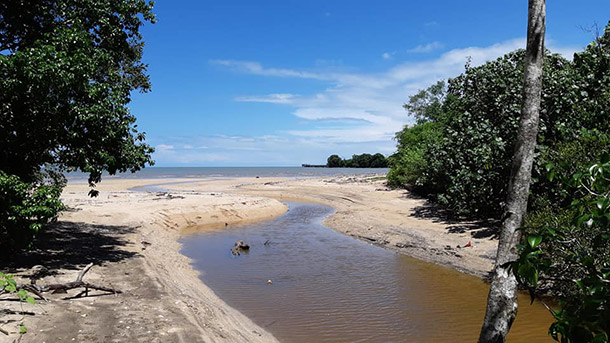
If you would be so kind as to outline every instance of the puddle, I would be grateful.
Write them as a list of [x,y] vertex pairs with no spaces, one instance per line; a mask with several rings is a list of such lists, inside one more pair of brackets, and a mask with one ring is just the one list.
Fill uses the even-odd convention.
[[[283,216],[274,220],[221,231],[184,235],[182,253],[193,259],[193,266],[201,272],[201,279],[225,301],[276,336],[281,342],[476,342],[484,315],[488,286],[477,278],[389,251],[343,235],[321,225],[322,219],[333,212],[331,208],[319,205],[299,203],[289,203],[291,210]],[[507,342],[550,342],[547,331],[552,318],[541,304],[529,305],[529,298],[524,294],[520,299],[519,314]],[[237,256],[231,254],[230,249],[236,240],[242,240],[251,245],[250,252]]]

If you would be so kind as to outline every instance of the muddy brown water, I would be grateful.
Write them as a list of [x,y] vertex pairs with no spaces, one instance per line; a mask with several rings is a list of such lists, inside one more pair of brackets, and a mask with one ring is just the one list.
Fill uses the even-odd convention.
[[[182,239],[183,253],[193,259],[193,266],[201,272],[201,279],[225,301],[284,342],[476,342],[484,314],[488,285],[477,278],[389,251],[345,236],[321,225],[323,218],[333,212],[331,208],[313,204],[289,203],[291,210],[279,219],[224,230],[187,235]],[[540,303],[529,306],[528,296],[524,295],[520,298],[519,314],[507,342],[551,342],[547,332],[552,317]],[[250,252],[234,257],[229,250],[237,240],[243,240],[251,245]]]

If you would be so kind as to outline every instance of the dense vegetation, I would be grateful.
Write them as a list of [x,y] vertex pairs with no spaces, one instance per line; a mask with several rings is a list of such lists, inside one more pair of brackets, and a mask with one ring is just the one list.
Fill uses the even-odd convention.
[[[564,342],[607,342],[610,322],[610,226],[609,171],[610,131],[610,24],[601,36],[570,60],[547,51],[544,62],[540,128],[523,243],[520,247],[521,258],[513,268],[522,283],[531,288],[553,293],[561,300],[561,308],[555,312],[556,321],[549,331],[553,337]],[[478,67],[466,66],[465,72],[457,77],[434,85],[411,97],[405,107],[415,118],[417,122],[397,133],[398,151],[390,157],[389,184],[408,188],[426,195],[456,214],[500,219],[504,205],[522,100],[523,68],[524,51],[518,50]]]
[[[143,43],[139,30],[144,21],[154,21],[151,3],[140,0],[87,1],[83,0],[55,1],[10,0],[0,3],[0,130],[0,231],[0,248],[5,249],[27,245],[43,224],[55,216],[62,207],[58,199],[64,184],[63,171],[79,170],[89,174],[89,183],[92,187],[100,181],[103,170],[113,174],[117,172],[136,171],[151,161],[152,148],[144,143],[144,134],[136,131],[135,118],[127,108],[132,90],[147,91],[150,87],[145,65],[141,62]],[[92,188],[91,195],[97,194]]]
[[[398,143],[397,153],[389,157],[391,169],[387,179],[391,185],[410,187],[419,192],[424,192],[458,214],[497,216],[502,212],[522,97],[522,76],[523,50],[518,50],[478,67],[467,66],[465,72],[447,83],[441,82],[413,96],[405,107],[417,120],[416,124],[406,127],[395,135]],[[557,180],[544,178],[549,163],[559,166],[553,171],[557,176],[573,174],[608,151],[610,139],[610,120],[608,116],[610,84],[610,31],[606,30],[606,34],[579,53],[570,61],[558,55],[548,53],[545,59],[541,121],[538,142],[538,158],[535,166],[532,205],[538,209],[554,203],[563,208],[570,195],[559,191]]]
[[563,342],[608,342],[610,329],[610,156],[605,154],[599,162],[570,177],[561,180],[565,190],[570,191],[574,200],[560,215],[548,216],[545,225],[536,225],[524,228],[527,234],[523,244],[519,246],[520,258],[514,264],[513,269],[520,282],[528,287],[533,293],[536,289],[549,290],[559,296],[561,307],[552,313],[556,320],[548,331],[552,337]]
[[365,153],[358,155],[354,154],[351,159],[344,159],[337,155],[332,155],[328,157],[326,166],[329,168],[388,168],[388,163],[386,157],[380,153],[372,154]]

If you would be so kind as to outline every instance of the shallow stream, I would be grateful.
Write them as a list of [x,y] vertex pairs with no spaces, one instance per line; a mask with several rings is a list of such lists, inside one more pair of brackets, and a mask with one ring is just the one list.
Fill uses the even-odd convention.
[[[201,274],[201,279],[225,301],[284,342],[476,342],[483,317],[489,286],[477,278],[389,251],[343,235],[321,225],[322,219],[333,212],[331,208],[319,205],[289,202],[290,211],[282,217],[270,221],[215,231],[186,235],[183,239],[183,254],[193,259],[193,265]],[[551,319],[550,315],[541,304],[529,305],[529,298],[524,294],[520,299],[519,314],[507,342],[550,342],[547,332]],[[243,240],[251,246],[250,251],[234,257],[229,250],[237,240]]]

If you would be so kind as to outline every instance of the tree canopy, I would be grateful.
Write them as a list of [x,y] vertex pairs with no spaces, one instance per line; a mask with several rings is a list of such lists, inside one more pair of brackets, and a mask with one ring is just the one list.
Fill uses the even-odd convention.
[[[610,207],[608,178],[610,143],[610,23],[601,35],[581,52],[576,53],[571,61],[548,51],[544,57],[540,119],[526,219],[521,229],[525,236],[518,247],[519,259],[509,264],[519,281],[534,293],[538,291],[555,295],[560,301],[560,307],[553,311],[555,322],[549,331],[553,338],[562,342],[608,342],[610,255]],[[500,220],[505,201],[523,94],[523,71],[524,51],[518,50],[477,67],[466,66],[464,73],[443,83],[438,83],[410,98],[405,107],[418,121],[413,125],[406,126],[396,134],[397,152],[389,158],[391,167],[388,177],[389,184],[408,188],[425,195],[456,214],[482,217]]]
[[[459,214],[472,214],[484,216],[499,216],[503,207],[518,122],[522,92],[523,63],[524,51],[518,50],[478,67],[467,66],[463,74],[449,80],[446,87],[439,83],[413,96],[405,107],[418,119],[415,125],[407,126],[396,134],[397,152],[389,158],[391,167],[388,177],[390,184],[410,188],[428,194],[443,205]],[[608,42],[610,34],[606,28],[606,33],[569,61],[559,55],[547,52],[543,72],[543,88],[537,156],[534,166],[532,192],[535,196],[532,200],[532,206],[540,206],[544,203],[566,201],[566,195],[557,191],[557,182],[541,177],[546,173],[544,166],[549,163],[562,164],[565,168],[556,169],[557,173],[571,174],[599,157],[603,151],[607,151],[610,134],[610,122],[607,113],[609,107],[610,79],[608,75],[610,52]],[[577,149],[586,146],[592,149]]]
[[8,0],[0,3],[0,130],[0,177],[3,191],[0,195],[3,206],[0,223],[5,234],[8,226],[36,228],[60,209],[57,203],[51,202],[42,216],[28,216],[25,211],[21,211],[24,221],[17,220],[9,211],[36,203],[36,192],[42,192],[51,198],[58,198],[59,192],[43,187],[62,187],[62,172],[78,170],[89,174],[89,183],[91,187],[101,180],[102,172],[113,173],[137,170],[152,162],[151,155],[153,148],[144,143],[145,134],[137,130],[136,120],[127,107],[133,91],[147,92],[150,88],[150,83],[142,57],[144,43],[139,29],[145,21],[154,22],[153,3],[142,0],[117,0],[99,1],[77,0]]
[[330,168],[337,168],[341,167],[346,168],[387,168],[388,165],[386,157],[380,153],[372,154],[364,153],[359,155],[353,154],[351,159],[343,159],[339,156],[335,154],[328,157],[326,166]]
[[74,0],[54,1],[11,0],[0,3],[0,103],[0,145],[4,148],[0,152],[0,169],[9,174],[16,175],[26,182],[34,181],[44,165],[54,165],[66,170],[78,169],[89,174],[91,184],[99,182],[103,170],[111,173],[137,170],[151,161],[152,148],[143,143],[144,135],[136,130],[135,119],[127,107],[132,91],[147,91],[150,87],[145,64],[141,61],[144,44],[139,30],[144,21],[153,21],[152,4],[141,0],[120,0],[98,1]]

